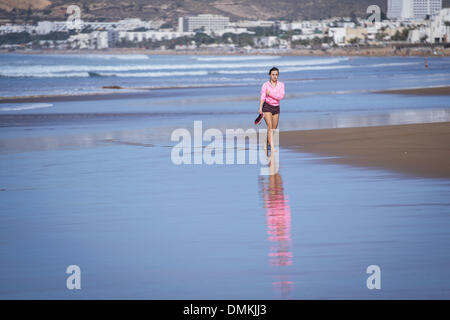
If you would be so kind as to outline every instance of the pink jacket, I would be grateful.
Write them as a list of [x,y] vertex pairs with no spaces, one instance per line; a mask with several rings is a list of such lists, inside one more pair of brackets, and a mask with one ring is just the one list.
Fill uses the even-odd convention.
[[[280,104],[280,100],[284,98],[285,94],[285,90],[284,83],[277,81],[277,84],[275,88],[271,85],[270,81],[266,81],[262,86],[261,91],[261,96],[260,100],[264,100],[265,101],[269,104],[275,106],[279,106]],[[267,90],[269,91],[269,95],[266,95]]]

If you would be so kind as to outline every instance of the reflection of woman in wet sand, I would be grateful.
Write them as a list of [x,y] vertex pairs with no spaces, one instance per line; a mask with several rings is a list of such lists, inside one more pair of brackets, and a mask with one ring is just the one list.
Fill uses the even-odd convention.
[[[278,172],[268,176],[268,180],[262,180],[264,199],[264,204],[266,211],[268,229],[269,241],[274,242],[274,246],[272,246],[270,256],[272,265],[292,265],[292,254],[289,249],[291,240],[290,230],[291,220],[290,209],[287,198],[285,197],[282,179]],[[271,167],[275,165],[275,159],[270,160]],[[272,154],[270,158],[274,158]]]
[[[291,250],[291,215],[287,197],[284,194],[283,182],[281,176],[275,168],[275,158],[272,153],[270,164],[271,174],[260,178],[260,182],[264,199],[264,206],[266,209],[268,240],[272,243],[269,254],[271,266],[291,266],[293,256]],[[282,294],[287,294],[291,291],[292,281],[277,281],[273,284],[284,293]]]
[[285,94],[285,90],[284,83],[278,81],[279,71],[277,68],[273,67],[269,72],[270,80],[266,82],[262,85],[261,92],[259,107],[259,113],[264,114],[264,118],[267,125],[267,142],[265,146],[266,151],[268,147],[267,144],[270,144],[271,152],[275,152],[277,151],[274,146],[273,139],[272,130],[277,129],[279,120],[280,108],[280,100],[284,98]]

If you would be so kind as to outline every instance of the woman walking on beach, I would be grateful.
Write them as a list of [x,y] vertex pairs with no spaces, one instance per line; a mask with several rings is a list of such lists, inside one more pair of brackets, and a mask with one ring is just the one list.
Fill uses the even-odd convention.
[[269,72],[270,80],[266,82],[262,85],[261,92],[260,102],[259,107],[259,113],[264,115],[265,122],[266,122],[268,131],[267,136],[266,151],[267,149],[267,143],[270,144],[271,149],[272,153],[277,151],[274,146],[273,139],[273,129],[277,129],[279,120],[280,108],[280,100],[284,98],[285,94],[285,90],[284,83],[278,81],[279,71],[276,67],[272,67]]

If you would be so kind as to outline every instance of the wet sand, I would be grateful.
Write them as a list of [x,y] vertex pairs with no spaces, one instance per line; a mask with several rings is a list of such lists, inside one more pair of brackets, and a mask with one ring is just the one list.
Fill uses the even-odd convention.
[[440,87],[419,88],[409,89],[387,90],[377,91],[373,93],[397,94],[401,94],[420,95],[450,95],[450,86],[444,86]]
[[148,87],[138,87],[128,88],[116,86],[103,86],[102,89],[110,89],[110,92],[98,92],[74,94],[56,94],[44,95],[24,96],[0,97],[0,103],[25,103],[48,102],[73,101],[90,101],[119,99],[140,98],[150,98],[154,96],[153,91],[159,90],[182,89],[205,88],[231,87],[235,85],[190,85],[188,86],[170,86]]
[[286,147],[303,152],[312,153],[328,156],[337,156],[337,158],[323,160],[339,163],[359,166],[385,169],[418,176],[436,178],[450,178],[450,121],[440,123],[432,123],[386,126],[326,129],[322,130],[307,130],[280,132],[280,146]]
[[[103,86],[102,89],[110,89],[110,92],[100,92],[73,94],[58,94],[10,97],[0,97],[0,104],[5,103],[30,103],[47,102],[70,101],[81,101],[104,100],[138,98],[149,98],[153,97],[155,91],[162,90],[169,92],[172,89],[215,88],[238,87],[247,86],[247,84],[241,85],[221,84],[219,85],[198,85],[176,86],[142,87],[133,87]],[[390,90],[372,91],[372,93],[393,94],[400,94],[423,95],[427,96],[432,95],[450,95],[450,86],[419,88]],[[299,81],[322,80],[329,80],[334,78],[298,78],[296,79],[285,79],[285,81]]]
[[[109,100],[118,99],[141,98],[150,98],[154,97],[156,91],[166,92],[165,96],[173,94],[170,91],[184,89],[202,89],[221,88],[244,87],[252,85],[243,83],[241,84],[212,84],[184,85],[141,87],[123,87],[115,85],[105,85],[97,89],[102,90],[107,89],[112,91],[106,92],[88,92],[73,94],[49,94],[39,95],[17,96],[0,96],[0,104],[5,103],[29,103],[50,102],[73,101],[88,101]],[[332,80],[340,78],[327,77],[325,78],[298,78],[284,79],[285,82],[292,81]]]

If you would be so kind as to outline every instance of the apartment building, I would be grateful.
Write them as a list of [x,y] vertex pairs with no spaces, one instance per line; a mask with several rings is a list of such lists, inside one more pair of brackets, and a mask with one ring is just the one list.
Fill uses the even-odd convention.
[[387,17],[390,19],[423,19],[428,15],[432,16],[437,14],[442,8],[442,0],[388,0],[388,6]]
[[229,22],[229,17],[226,17],[217,15],[205,14],[201,14],[201,15],[185,17],[179,17],[178,22],[178,32],[193,32],[197,30],[202,30],[208,33],[210,32],[221,31],[229,26],[230,20]]

